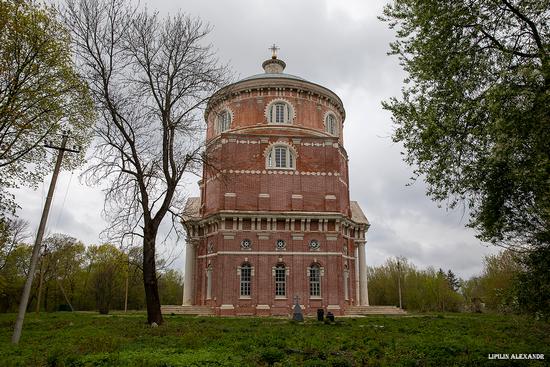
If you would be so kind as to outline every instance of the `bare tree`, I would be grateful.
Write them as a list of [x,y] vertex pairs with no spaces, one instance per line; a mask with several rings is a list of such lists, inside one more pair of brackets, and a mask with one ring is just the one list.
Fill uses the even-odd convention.
[[209,95],[228,82],[228,67],[219,64],[210,45],[204,44],[210,28],[199,19],[180,14],[163,18],[139,9],[124,0],[67,0],[63,17],[72,32],[74,45],[79,58],[79,64],[91,90],[99,117],[95,130],[98,139],[92,164],[87,171],[87,179],[92,182],[107,181],[105,213],[111,224],[107,231],[110,238],[131,242],[137,235],[143,241],[143,276],[146,298],[148,323],[162,323],[155,262],[157,233],[162,220],[167,217],[177,220],[184,194],[181,183],[184,173],[196,171],[203,162],[202,110]]
[[6,218],[0,218],[0,271],[6,266],[6,261],[16,246],[24,241],[29,237],[28,222],[19,218],[12,219]]

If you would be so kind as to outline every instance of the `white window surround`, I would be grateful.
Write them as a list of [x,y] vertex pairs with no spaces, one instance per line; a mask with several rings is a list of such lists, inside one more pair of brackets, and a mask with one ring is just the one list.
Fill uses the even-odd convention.
[[339,136],[339,122],[336,116],[336,114],[331,111],[329,111],[324,115],[323,122],[325,127],[325,131],[331,135],[335,136]]
[[274,278],[275,284],[275,298],[278,299],[286,298],[287,293],[286,286],[286,278],[288,274],[288,268],[284,264],[280,263],[272,268],[272,274]]
[[319,264],[313,264],[308,268],[309,292],[310,298],[321,298],[321,276],[322,272]]
[[292,124],[295,118],[295,110],[292,104],[288,100],[278,98],[271,101],[266,107],[265,111],[265,115],[266,119],[269,124]]
[[245,299],[249,299],[251,296],[251,290],[253,271],[253,267],[247,261],[237,268],[237,273],[240,279],[240,298]]
[[216,114],[216,130],[218,134],[228,130],[230,129],[233,118],[233,114],[231,110],[230,109],[225,107],[218,112]]
[[281,142],[277,142],[270,145],[265,151],[265,159],[266,169],[289,170],[296,170],[296,157],[297,159],[296,149],[288,143]]

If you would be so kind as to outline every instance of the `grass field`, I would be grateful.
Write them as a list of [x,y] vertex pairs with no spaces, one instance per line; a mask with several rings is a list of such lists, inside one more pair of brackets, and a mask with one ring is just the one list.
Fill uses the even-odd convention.
[[[16,314],[0,314],[0,365],[5,366],[322,366],[499,366],[547,365],[550,358],[550,324],[523,317],[481,314],[414,315],[397,317],[340,318],[330,325],[309,318],[303,323],[295,323],[286,319],[268,318],[225,318],[177,316],[165,316],[166,324],[156,328],[146,326],[144,313],[118,314],[103,316],[93,313],[42,313],[38,319],[33,313],[27,316],[21,341],[17,347],[9,343]],[[505,354],[530,353],[545,354],[545,361],[489,360],[488,354]]]

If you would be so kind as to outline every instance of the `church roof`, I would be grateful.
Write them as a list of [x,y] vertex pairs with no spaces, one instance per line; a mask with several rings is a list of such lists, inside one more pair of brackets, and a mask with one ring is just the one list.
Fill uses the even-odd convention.
[[240,80],[240,81],[255,80],[257,79],[274,78],[291,79],[303,81],[308,81],[305,79],[294,75],[283,73],[261,73],[259,74],[253,75]]
[[357,201],[351,201],[350,203],[350,207],[352,214],[352,218],[351,218],[354,222],[362,224],[370,225],[370,224]]

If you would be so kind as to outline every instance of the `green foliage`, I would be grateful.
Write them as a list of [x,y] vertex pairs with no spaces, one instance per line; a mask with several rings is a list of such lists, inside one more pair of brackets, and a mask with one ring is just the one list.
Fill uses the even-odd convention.
[[[96,310],[106,313],[112,310],[123,310],[125,306],[126,280],[128,285],[128,310],[139,310],[145,308],[145,301],[143,287],[143,276],[140,267],[134,264],[141,262],[140,248],[130,248],[127,252],[121,250],[110,244],[86,246],[72,237],[61,234],[55,234],[43,240],[43,249],[37,269],[29,303],[29,310],[37,310],[38,294],[40,288],[40,310],[50,312],[62,309],[70,309],[69,303],[76,310]],[[0,312],[11,312],[16,311],[24,283],[27,276],[32,249],[30,245],[23,244],[16,242],[22,237],[14,232],[14,225],[3,232],[2,221],[0,219]],[[182,277],[179,272],[161,267],[159,280],[161,299],[165,304],[178,304],[182,298]],[[5,241],[15,243],[7,247]]]
[[441,270],[437,273],[432,267],[425,270],[419,270],[405,259],[399,259],[400,265],[400,271],[398,268],[396,259],[389,259],[386,264],[378,267],[369,268],[369,302],[373,305],[399,305],[398,290],[398,276],[401,275],[402,303],[404,309],[424,312],[433,311],[457,311],[461,309],[462,303],[462,297],[455,291],[451,287],[445,273]]
[[546,319],[550,319],[550,247],[546,246],[530,253],[523,259],[522,264],[526,268],[517,275],[517,294],[520,310],[526,312],[531,313]]
[[90,246],[88,249],[89,266],[91,269],[90,280],[90,291],[94,293],[97,310],[102,314],[107,314],[113,305],[116,294],[121,294],[124,290],[124,282],[129,270],[128,267],[128,256],[111,244],[104,244],[99,246]]
[[393,140],[404,145],[406,162],[415,166],[415,174],[428,182],[428,195],[438,202],[445,202],[454,207],[461,202],[466,202],[471,214],[469,225],[479,230],[479,238],[496,244],[516,246],[550,244],[550,44],[550,1],[497,1],[487,0],[477,1],[395,0],[385,7],[383,20],[396,32],[396,41],[391,44],[391,54],[398,55],[404,69],[408,74],[401,99],[393,98],[383,103],[383,107],[392,113],[396,128]]
[[[86,146],[90,139],[89,129],[93,121],[92,105],[86,85],[77,74],[72,59],[69,35],[65,28],[56,18],[56,14],[52,7],[42,5],[34,1],[16,1],[0,0],[0,216],[14,211],[16,206],[12,196],[3,189],[17,187],[21,184],[36,184],[50,168],[42,144],[46,138],[50,139],[55,138],[54,134],[60,131],[62,121],[65,128],[73,129],[74,144]],[[84,150],[80,155],[67,159],[66,166],[71,167],[83,160]]]
[[158,285],[159,287],[159,293],[162,304],[170,304],[168,305],[180,304],[183,297],[183,277],[181,273],[173,269],[168,269],[160,276]]
[[517,277],[521,270],[520,255],[510,250],[506,250],[496,255],[489,255],[484,258],[484,270],[480,280],[480,285],[483,291],[483,300],[489,310],[504,312],[517,312],[518,308],[515,283]]
[[148,327],[139,313],[103,315],[84,313],[51,313],[36,317],[31,314],[27,316],[25,333],[19,345],[15,347],[8,342],[11,333],[10,326],[15,319],[15,314],[0,314],[0,363],[7,366],[42,366],[46,365],[73,366],[340,366],[503,366],[502,361],[490,361],[487,356],[492,353],[538,353],[550,354],[550,324],[519,316],[452,314],[399,317],[373,317],[340,319],[329,326],[311,319],[299,324],[284,319],[264,318],[227,318],[167,316],[167,323],[157,328]]

